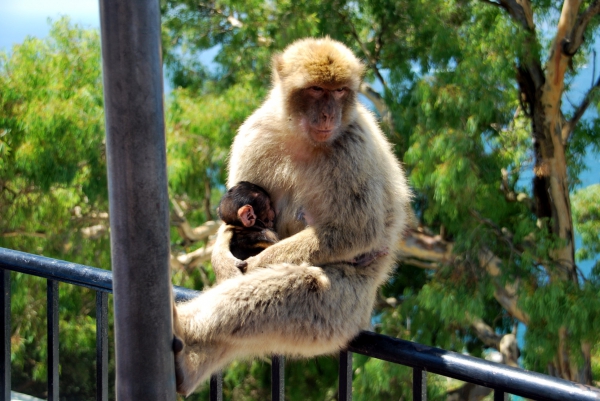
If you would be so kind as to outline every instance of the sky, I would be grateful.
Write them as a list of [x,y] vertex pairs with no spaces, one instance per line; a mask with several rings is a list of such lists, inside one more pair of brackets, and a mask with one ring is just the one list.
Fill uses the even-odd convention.
[[87,28],[99,28],[99,0],[0,0],[0,49],[7,51],[15,44],[21,43],[28,36],[45,37],[48,33],[50,28],[48,18],[55,20],[64,15],[70,16],[72,21]]

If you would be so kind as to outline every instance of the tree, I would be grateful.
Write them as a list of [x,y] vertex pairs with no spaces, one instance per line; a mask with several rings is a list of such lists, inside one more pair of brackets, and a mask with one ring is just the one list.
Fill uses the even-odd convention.
[[[213,92],[244,81],[258,88],[268,84],[269,56],[296,38],[311,35],[329,35],[352,46],[369,67],[362,93],[377,111],[407,168],[416,193],[415,210],[419,221],[402,244],[399,269],[383,292],[375,321],[381,332],[482,356],[496,348],[505,364],[518,364],[517,327],[526,327],[523,364],[529,368],[588,384],[592,382],[591,365],[593,345],[598,343],[597,270],[584,277],[576,266],[570,191],[576,187],[586,152],[598,151],[598,115],[581,118],[591,105],[598,107],[598,85],[596,77],[579,102],[571,106],[568,96],[570,86],[586,62],[595,63],[590,40],[598,30],[599,1],[566,1],[561,4],[544,1],[411,1],[257,2],[164,0],[163,5],[163,28],[167,65],[175,75],[187,77],[203,51],[217,47],[216,70],[205,68],[193,86]],[[355,361],[355,391],[359,399],[374,389],[396,397],[406,391],[392,384],[407,378],[409,373],[385,372],[378,361]],[[585,238],[597,238],[597,206],[583,199],[582,221],[593,221],[579,225]],[[463,399],[470,393],[464,387],[448,392],[448,399]],[[586,241],[587,257],[597,258],[596,249]]]
[[[524,2],[502,2],[474,6],[482,18],[495,18],[484,25],[494,33],[482,47],[484,54],[472,54],[487,60],[502,52],[515,71],[509,78],[518,84],[517,101],[512,122],[495,118],[483,122],[490,127],[501,127],[496,139],[503,148],[508,148],[506,141],[519,140],[519,131],[525,130],[526,136],[521,136],[534,160],[533,164],[534,176],[531,190],[520,194],[514,188],[519,185],[518,170],[525,159],[504,160],[495,170],[499,179],[485,181],[501,186],[506,202],[519,201],[527,206],[527,210],[510,212],[506,216],[535,217],[536,227],[525,228],[522,223],[507,224],[497,212],[481,206],[463,209],[474,217],[470,225],[481,224],[487,226],[489,234],[506,243],[490,247],[491,238],[476,246],[480,256],[490,253],[487,262],[488,275],[501,277],[510,285],[495,289],[495,299],[516,319],[527,326],[526,361],[528,365],[571,380],[592,383],[590,349],[598,340],[593,331],[585,331],[584,327],[597,325],[597,310],[590,298],[592,293],[587,293],[587,283],[582,283],[575,262],[573,230],[569,193],[580,167],[578,159],[588,146],[595,143],[598,133],[590,128],[598,122],[582,122],[581,117],[590,104],[600,82],[596,81],[578,105],[570,113],[560,104],[565,95],[565,79],[575,75],[575,68],[585,60],[582,55],[573,56],[582,45],[584,31],[591,37],[594,27],[589,25],[590,19],[600,11],[599,2],[593,2],[586,8],[578,2],[566,1],[560,10],[548,4]],[[554,37],[545,44],[534,22],[535,17],[557,25]],[[466,76],[463,67],[475,68],[482,63],[471,64],[463,58],[455,67]],[[512,85],[509,81],[496,80],[501,85],[491,85],[490,91],[504,90]],[[509,35],[504,39],[514,38],[512,42],[499,42],[501,26]],[[473,93],[473,76],[469,74],[471,95],[479,99],[478,92]],[[495,152],[479,153],[502,156],[504,149]],[[434,98],[443,101],[447,94],[442,92]],[[549,303],[562,305],[554,309],[548,308]],[[479,119],[486,115],[479,111],[474,117]],[[426,168],[427,173],[440,172],[437,167],[432,170]],[[459,95],[451,100],[460,102],[464,99]],[[477,130],[484,134],[489,128],[482,127]],[[483,6],[495,6],[496,12]],[[413,162],[422,153],[415,152]],[[572,176],[569,186],[568,168]],[[468,119],[464,128],[470,129]],[[413,145],[407,156],[416,149]],[[498,110],[497,102],[491,108]],[[501,269],[514,270],[505,273]],[[447,84],[442,91],[450,89]]]
[[[99,33],[71,26],[66,18],[53,23],[49,37],[43,40],[30,38],[13,48],[10,54],[0,54],[0,194],[0,246],[106,268],[110,267],[109,241],[107,235],[107,191],[104,149],[104,119],[101,87]],[[12,273],[12,328],[11,335],[12,389],[44,397],[46,389],[46,348],[39,345],[45,343],[46,331],[44,316],[46,307],[45,280],[26,275]],[[60,285],[60,315],[61,395],[69,399],[92,398],[95,393],[95,300],[92,292],[69,285]]]

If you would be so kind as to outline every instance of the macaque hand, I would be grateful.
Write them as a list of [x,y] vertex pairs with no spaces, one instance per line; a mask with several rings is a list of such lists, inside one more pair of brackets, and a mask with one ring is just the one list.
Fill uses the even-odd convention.
[[259,259],[257,256],[253,256],[239,262],[245,264],[242,266],[235,265],[243,272],[246,273],[250,271],[255,270],[259,268],[266,267],[259,264],[260,263]]

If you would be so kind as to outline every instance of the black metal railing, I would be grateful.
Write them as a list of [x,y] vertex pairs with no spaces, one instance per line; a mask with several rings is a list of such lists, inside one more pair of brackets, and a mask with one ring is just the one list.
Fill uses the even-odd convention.
[[[426,401],[427,373],[434,373],[494,389],[494,401],[505,400],[506,394],[512,394],[536,400],[577,401],[600,400],[600,389],[529,371],[500,364],[461,354],[369,332],[363,331],[349,344],[348,350],[340,352],[339,365],[339,400],[348,401],[352,399],[352,352],[407,366],[413,367],[413,401]],[[7,249],[0,247],[0,268],[4,269],[0,277],[0,287],[3,294],[0,298],[3,329],[0,333],[2,343],[0,383],[4,400],[10,399],[10,270],[46,278],[48,282],[48,400],[57,401],[59,393],[58,360],[58,288],[59,282],[90,288],[96,292],[97,340],[97,400],[108,400],[108,294],[112,292],[112,272],[104,270]],[[284,401],[284,357],[274,356],[272,360],[272,400]],[[210,381],[210,401],[222,401],[222,374],[215,374]],[[175,298],[178,302],[194,298],[199,292],[180,287],[174,287]]]
[[[2,400],[10,400],[11,385],[10,348],[10,271],[19,272],[47,279],[47,325],[48,335],[47,340],[48,354],[48,401],[59,401],[59,357],[58,346],[59,342],[58,293],[58,287],[60,282],[88,288],[96,292],[96,345],[97,357],[96,364],[97,400],[102,401],[108,400],[108,294],[112,293],[112,272],[96,268],[12,250],[0,248],[0,268],[4,270],[0,276],[0,289],[3,294],[0,298],[0,311],[3,328],[0,340],[3,344],[0,360],[1,367],[0,380]],[[197,296],[199,292],[175,286],[174,293],[176,301],[183,301]]]

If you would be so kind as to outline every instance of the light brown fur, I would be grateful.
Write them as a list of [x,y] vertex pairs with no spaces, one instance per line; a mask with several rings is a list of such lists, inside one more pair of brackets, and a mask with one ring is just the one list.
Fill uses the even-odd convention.
[[[294,43],[274,59],[273,88],[263,105],[241,126],[233,144],[229,164],[229,187],[242,180],[260,185],[270,193],[277,212],[276,230],[282,240],[249,259],[246,275],[233,268],[225,228],[221,228],[213,256],[213,265],[220,283],[192,301],[177,306],[175,333],[186,343],[183,351],[175,355],[178,374],[178,391],[188,395],[200,382],[235,358],[244,358],[275,353],[305,357],[335,352],[343,348],[360,330],[368,327],[377,289],[386,279],[393,268],[395,251],[409,214],[410,193],[402,170],[372,114],[355,101],[364,67],[345,46],[328,38],[302,40]],[[315,85],[334,91],[344,87],[344,94],[336,104],[343,109],[342,118],[327,140],[315,142],[308,133],[301,115],[296,112],[297,93]],[[348,263],[359,255],[386,249],[391,251],[366,266],[358,267]]]

